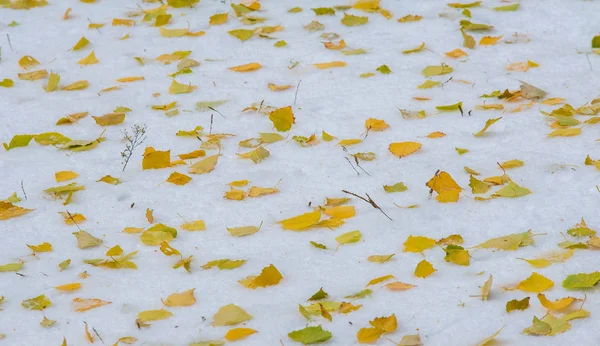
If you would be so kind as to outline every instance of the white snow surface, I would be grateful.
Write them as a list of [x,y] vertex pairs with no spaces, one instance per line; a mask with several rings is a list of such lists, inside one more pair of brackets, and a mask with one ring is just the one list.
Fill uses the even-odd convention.
[[[262,16],[270,18],[264,25],[283,25],[285,29],[272,35],[289,46],[275,49],[273,40],[255,37],[242,43],[226,31],[246,27],[236,19],[228,2],[203,0],[192,9],[168,9],[174,16],[168,28],[190,27],[190,31],[207,31],[203,37],[162,38],[156,28],[137,17],[135,27],[111,26],[112,18],[127,18],[125,13],[158,6],[134,1],[100,0],[91,5],[72,0],[53,0],[48,6],[25,11],[0,9],[0,78],[14,79],[14,88],[0,88],[0,141],[7,142],[16,134],[58,131],[73,139],[94,139],[104,130],[89,116],[70,126],[54,126],[59,117],[78,112],[102,115],[121,105],[132,109],[123,124],[106,128],[106,141],[91,151],[71,153],[35,143],[0,153],[0,197],[5,198],[16,191],[23,201],[17,205],[36,210],[19,217],[0,221],[0,264],[24,260],[23,276],[0,272],[0,296],[6,296],[0,312],[0,345],[60,345],[65,336],[69,345],[86,345],[84,321],[97,330],[107,346],[123,336],[137,337],[139,345],[186,345],[204,340],[221,339],[230,327],[211,327],[212,317],[220,307],[234,302],[254,317],[243,325],[259,332],[236,344],[252,346],[297,344],[286,335],[308,324],[297,308],[322,286],[334,302],[363,289],[371,279],[388,274],[419,287],[406,291],[390,291],[377,284],[371,296],[352,302],[363,307],[349,314],[333,314],[333,323],[316,316],[312,323],[334,333],[326,345],[358,345],[356,333],[375,317],[397,314],[398,330],[381,338],[376,344],[391,345],[407,334],[420,333],[424,345],[474,345],[504,326],[496,342],[502,345],[599,345],[600,302],[597,291],[569,292],[560,286],[566,275],[600,270],[599,251],[577,250],[570,260],[537,270],[518,258],[535,258],[557,248],[567,230],[583,217],[591,228],[600,229],[598,170],[582,164],[586,155],[599,159],[597,124],[584,127],[581,136],[549,138],[549,122],[541,112],[560,107],[539,104],[519,113],[476,110],[475,105],[497,101],[478,97],[494,90],[517,89],[522,79],[577,107],[599,96],[600,55],[589,54],[591,38],[598,32],[599,1],[523,1],[517,12],[495,12],[490,8],[508,3],[490,0],[471,10],[474,22],[495,25],[492,36],[526,34],[531,42],[465,49],[459,27],[461,11],[447,7],[446,1],[381,1],[381,7],[392,11],[394,18],[352,10],[347,13],[370,17],[367,26],[347,27],[339,23],[343,13],[317,17],[309,8],[349,4],[344,1],[262,1]],[[187,173],[186,166],[142,171],[140,147],[125,172],[121,172],[122,131],[137,123],[148,125],[146,146],[171,151],[172,156],[200,148],[198,139],[174,136],[178,130],[210,125],[210,112],[196,112],[194,102],[227,99],[214,115],[212,132],[236,134],[224,140],[218,164],[210,174],[197,175],[185,186],[163,183],[172,171]],[[541,318],[546,312],[533,293],[503,290],[529,277],[534,270],[556,282],[546,294],[551,298],[588,295],[584,308],[592,313],[588,319],[571,320],[572,329],[556,336],[536,337],[522,334],[535,315]],[[547,235],[535,237],[535,243],[514,252],[471,249],[471,266],[465,267],[445,262],[443,249],[436,247],[421,254],[403,252],[403,243],[410,234],[438,238],[461,233],[468,248],[491,238],[529,230]],[[277,221],[310,211],[327,197],[344,197],[343,189],[372,197],[394,221],[355,197],[356,215],[339,228],[296,232],[283,230]],[[296,121],[287,140],[265,146],[272,155],[259,164],[237,157],[238,141],[275,131],[267,116],[241,110],[260,101],[275,107],[293,106]],[[496,163],[512,159],[521,159],[525,166],[506,171],[513,180],[533,193],[519,198],[499,198],[485,202],[473,200],[466,165],[487,177],[502,174]],[[143,213],[153,208],[156,221],[179,229],[178,236],[170,244],[186,256],[193,255],[192,272],[171,268],[177,259],[141,243],[138,235],[122,233],[125,227],[150,227]],[[150,60],[142,67],[133,57],[152,58],[178,50],[192,50],[190,57],[202,63],[190,73],[178,76],[176,81],[199,86],[190,94],[168,95],[174,66]],[[29,54],[41,62],[40,67],[61,75],[61,86],[84,79],[91,84],[86,90],[45,92],[46,80],[20,81],[18,59]],[[196,305],[169,309],[175,316],[139,330],[134,322],[139,311],[162,308],[161,298],[195,287]],[[356,175],[337,140],[362,136],[366,118],[384,119],[391,127],[383,132],[371,131],[362,144],[347,147],[349,152],[375,152],[377,160],[360,164],[369,174]],[[439,170],[447,171],[464,189],[458,203],[438,203],[424,184]],[[55,185],[54,172],[71,169],[81,175],[74,181],[85,186],[66,207],[42,192]],[[127,252],[136,251],[137,270],[114,270],[90,266],[82,260],[103,257],[107,249],[118,244]],[[349,56],[324,48],[320,32],[307,32],[303,26],[316,19],[344,39],[350,48],[368,48],[368,54]],[[260,187],[278,186],[280,193],[238,201],[223,199],[228,183],[243,178]],[[64,224],[60,211],[85,214],[84,230],[104,240],[103,246],[86,250],[77,249],[74,226]],[[236,281],[259,272],[271,263],[285,276],[277,286],[249,290]],[[431,78],[443,82],[453,77],[443,88],[416,89],[424,80],[422,68],[442,63],[453,66],[453,74]],[[473,114],[442,113],[418,120],[403,119],[397,108],[436,113],[435,106],[460,102]],[[424,146],[417,152],[400,160],[388,151],[389,143],[416,140]],[[202,270],[201,264],[220,258],[246,259],[248,263],[235,270]],[[323,129],[339,138],[305,148],[290,140],[292,135],[320,135]],[[73,312],[71,301],[76,297],[104,299],[113,303],[82,313]],[[20,301],[45,294],[54,304],[42,312],[23,309]],[[260,232],[247,237],[233,238],[225,228],[261,224]],[[438,271],[424,280],[414,276],[415,265],[425,257]],[[336,236],[357,229],[364,235],[359,243],[337,247]],[[531,308],[506,314],[505,302],[531,296]],[[206,221],[207,231],[189,233],[179,228],[182,219]],[[149,106],[177,101],[181,114],[170,118]],[[508,64],[529,59],[541,65],[524,73],[504,70]],[[146,80],[123,85],[121,90],[98,94],[126,76],[144,76]],[[490,273],[495,278],[488,302],[475,297]],[[264,68],[248,73],[230,72],[229,67],[258,61]],[[26,244],[51,243],[54,251],[31,256]],[[347,67],[319,71],[312,63],[346,60]],[[227,24],[209,27],[208,16],[231,11]],[[481,138],[473,136],[489,118],[504,117]],[[389,194],[381,186],[404,181],[409,191]],[[59,292],[54,286],[81,281],[83,288],[72,293]],[[76,64],[93,50],[101,63],[87,67]],[[397,254],[384,265],[367,261],[368,255]],[[467,58],[452,60],[443,54],[458,47],[468,52]],[[424,16],[419,23],[398,23],[396,19],[410,13]],[[69,50],[83,35],[92,43],[80,52]],[[108,173],[124,182],[115,186],[95,181]],[[270,92],[266,83],[295,85],[285,92]],[[401,54],[425,41],[427,49],[417,54]],[[48,329],[38,325],[44,315],[58,322]],[[387,76],[374,71],[383,63],[393,71]],[[312,247],[309,240],[328,245],[328,252]],[[58,263],[71,258],[70,268],[59,272]],[[444,138],[425,138],[433,130],[446,133]],[[98,30],[86,28],[89,22],[108,24]],[[416,209],[399,209],[395,205],[420,204]],[[471,151],[459,157],[454,147],[467,148]],[[295,5],[304,8],[302,13],[287,13]],[[70,7],[72,19],[62,20],[63,13]],[[416,96],[431,97],[429,102],[412,100]],[[364,72],[376,72],[372,78],[359,78]],[[84,270],[91,275],[85,280],[77,276]],[[505,102],[506,110],[519,105]],[[474,32],[477,41],[485,34]],[[119,40],[127,32],[132,38]]]

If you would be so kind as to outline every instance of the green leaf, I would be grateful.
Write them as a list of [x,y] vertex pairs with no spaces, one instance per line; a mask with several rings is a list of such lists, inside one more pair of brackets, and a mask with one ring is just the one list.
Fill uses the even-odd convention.
[[448,3],[448,6],[453,8],[457,8],[461,9],[466,8],[478,7],[481,3],[481,1],[475,1],[477,2],[467,3]]
[[402,192],[407,191],[408,188],[401,182],[399,182],[393,185],[384,185],[383,187],[385,191],[389,193],[398,192]]
[[315,241],[310,241],[310,244],[315,247],[319,249],[326,250],[327,250],[327,247],[324,245],[319,243],[313,242]]
[[591,42],[591,45],[593,49],[600,49],[600,35],[596,35],[598,36],[594,36]]
[[7,25],[10,27],[15,27],[19,25],[16,21],[12,20],[14,21],[10,21],[12,22]]
[[254,35],[254,31],[253,30],[243,29],[236,29],[234,30],[228,31],[229,34],[241,40],[241,41],[245,41],[249,39]]
[[293,7],[295,8],[291,8],[291,9],[287,11],[290,13],[297,13],[302,12],[302,8],[300,7]]
[[524,310],[528,308],[529,306],[530,297],[527,297],[521,300],[514,299],[506,303],[506,312],[510,313],[511,311],[518,310]]
[[358,16],[350,15],[346,13],[341,21],[343,25],[348,26],[356,26],[363,25],[368,23],[368,17],[362,17]]
[[15,263],[11,263],[3,265],[0,265],[0,273],[3,272],[15,272],[19,270],[23,267],[24,263],[25,262],[17,262]]
[[191,7],[199,2],[199,0],[167,0],[168,5],[175,8],[190,7]]
[[284,40],[281,40],[277,41],[274,45],[274,46],[280,48],[278,47],[283,47],[287,46],[287,42]]
[[34,140],[39,144],[44,145],[48,145],[63,144],[67,143],[71,141],[71,139],[57,132],[49,132],[45,133],[42,133],[34,136]]
[[39,310],[39,311],[43,310],[52,304],[50,300],[44,295],[40,295],[40,296],[26,300],[22,301],[21,305],[25,308],[27,309],[34,310]]
[[325,299],[329,297],[328,293],[324,291],[322,287],[321,286],[320,290],[309,298],[308,301],[313,301]]
[[332,8],[324,7],[320,7],[322,8],[314,8],[310,9],[318,16],[325,15],[335,15],[335,10]]
[[422,89],[427,89],[435,87],[440,85],[442,83],[440,82],[431,80],[427,80],[421,84],[417,86],[417,88]]
[[353,243],[356,243],[361,240],[362,236],[361,232],[357,230],[349,232],[348,232],[341,235],[334,239],[341,245]]
[[519,3],[515,3],[515,4],[508,5],[495,7],[493,9],[496,11],[516,11],[519,7]]
[[513,198],[527,195],[531,193],[529,189],[522,187],[518,185],[512,181],[510,181],[506,186],[499,190],[491,196],[502,197],[506,197]]
[[325,330],[320,326],[313,327],[307,327],[303,329],[294,331],[288,334],[289,338],[297,342],[305,344],[310,344],[322,342],[329,340],[333,336],[329,331]]
[[473,23],[467,20],[462,20],[460,21],[461,29],[468,31],[485,31],[493,29],[493,26],[485,24]]
[[12,87],[14,84],[14,82],[10,79],[6,78],[1,81],[0,82],[0,86],[8,88]]
[[571,289],[582,289],[591,288],[595,285],[600,281],[600,272],[596,271],[591,273],[581,273],[569,275],[563,282],[562,285],[564,288]]
[[366,54],[367,52],[366,50],[362,48],[357,48],[359,49],[354,49],[342,50],[341,52],[345,55],[355,55]]
[[428,66],[423,69],[422,73],[425,77],[429,77],[438,75],[442,75],[447,74],[453,72],[453,68],[447,65],[443,64],[438,66],[434,65],[432,66]]
[[23,134],[21,135],[15,135],[11,140],[8,145],[5,142],[3,145],[6,151],[19,147],[23,147],[28,146],[30,142],[34,137],[36,135]]
[[356,299],[363,298],[367,296],[371,295],[372,291],[371,289],[366,289],[357,293],[347,296],[343,297],[345,298],[352,299]]
[[385,64],[380,66],[375,70],[383,74],[390,74],[392,72],[390,68],[386,65]]
[[436,109],[440,111],[457,111],[461,109],[462,107],[462,102],[457,102],[459,103],[448,105],[436,106]]
[[485,194],[490,188],[491,187],[484,182],[480,180],[479,180],[472,175],[470,177],[470,181],[469,185],[472,189],[472,193],[475,194]]

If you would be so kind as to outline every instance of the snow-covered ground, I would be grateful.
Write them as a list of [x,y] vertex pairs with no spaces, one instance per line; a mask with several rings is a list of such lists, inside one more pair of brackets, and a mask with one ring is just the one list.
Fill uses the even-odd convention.
[[[18,272],[0,272],[0,335],[0,345],[61,345],[86,345],[85,321],[95,344],[113,345],[120,337],[135,337],[138,345],[186,345],[208,340],[222,340],[231,326],[212,326],[214,313],[231,302],[247,311],[253,319],[236,326],[259,331],[237,344],[253,346],[298,344],[286,335],[309,325],[321,325],[333,335],[326,345],[357,345],[357,332],[375,318],[396,314],[398,329],[382,336],[376,344],[390,345],[408,334],[419,334],[424,345],[475,345],[503,327],[495,342],[502,345],[599,345],[600,302],[597,289],[570,291],[561,286],[567,275],[600,271],[599,249],[577,249],[571,258],[538,270],[519,258],[534,259],[557,250],[564,239],[585,243],[589,237],[574,238],[565,233],[583,218],[591,229],[600,229],[598,169],[583,162],[587,155],[600,160],[598,125],[582,123],[592,117],[576,115],[583,133],[573,137],[548,137],[554,117],[543,115],[568,103],[577,108],[599,96],[600,55],[591,53],[590,41],[598,32],[599,1],[523,1],[516,12],[492,10],[512,3],[488,0],[470,9],[472,19],[441,1],[381,0],[380,7],[389,11],[393,17],[351,9],[336,11],[334,15],[316,16],[311,8],[354,4],[347,1],[261,1],[261,9],[245,16],[267,18],[264,23],[245,25],[227,1],[203,0],[192,8],[166,8],[173,17],[164,29],[185,28],[204,36],[162,37],[153,20],[144,22],[142,11],[159,7],[160,2],[48,0],[49,5],[24,11],[0,7],[0,79],[14,80],[12,88],[0,88],[0,141],[8,143],[14,135],[59,132],[73,140],[107,138],[89,151],[74,152],[36,143],[0,152],[0,199],[15,193],[23,200],[15,205],[35,210],[21,216],[0,221],[0,265],[25,262]],[[534,293],[509,289],[536,272],[556,283],[546,294],[551,300],[569,296],[586,299],[583,307],[591,316],[570,321],[571,329],[553,336],[533,336],[522,333],[536,316],[541,319],[547,312]],[[370,196],[392,220],[357,197],[350,201],[357,214],[335,229],[312,227],[300,232],[283,229],[279,221],[325,206],[325,198],[351,197],[341,190]],[[142,170],[142,155],[146,147],[171,151],[171,160],[207,145],[209,133],[233,134],[220,140],[221,147],[206,148],[206,156],[221,154],[213,172],[189,175],[187,166],[204,158],[197,158],[169,168]],[[513,182],[532,191],[523,197],[475,200],[464,165],[481,173],[478,178],[503,175],[497,163],[518,159],[525,165],[505,171]],[[277,132],[266,111],[292,105],[295,122],[282,141],[263,145],[271,155],[257,164],[236,155],[253,149],[238,147],[239,141]],[[158,247],[142,244],[140,235],[123,232],[126,227],[151,228],[145,210],[152,209],[155,221],[178,229],[178,235],[168,243],[186,258],[193,255],[190,271],[173,268],[180,256],[165,256]],[[441,245],[419,253],[403,252],[408,235],[438,239],[460,233],[471,256],[469,267],[446,262]],[[308,322],[297,308],[322,287],[330,295],[326,300],[363,306],[347,314],[332,312],[331,322],[317,314]],[[188,307],[166,307],[174,316],[139,329],[135,322],[139,312],[164,308],[161,298],[195,288],[196,303]],[[166,65],[155,59],[163,54],[187,50],[200,65],[174,79],[198,87],[189,94],[168,93],[179,61]],[[438,170],[447,171],[463,190],[457,203],[439,203],[426,185]],[[510,111],[532,101],[520,98],[512,102],[479,96],[497,90],[519,90],[520,79],[549,93],[518,113]],[[536,243],[512,251],[472,248],[486,240],[532,229]],[[117,244],[126,252],[140,251],[132,259],[138,270],[95,267],[82,261],[106,257],[105,252]],[[147,138],[122,173],[123,130],[147,124]],[[224,198],[231,181],[249,180],[247,187],[277,187],[278,193],[238,201]],[[277,285],[251,290],[237,282],[273,264],[284,277]],[[66,205],[44,193],[44,189],[74,182],[85,187]],[[489,31],[465,31],[478,42],[476,49],[464,48],[459,22],[463,19],[495,26]],[[48,78],[35,81],[20,80],[18,74],[43,69],[61,76],[57,91],[45,92]],[[114,112],[117,107],[130,107],[123,124],[101,127],[91,117]],[[241,41],[227,31],[252,28],[281,25],[283,30]],[[387,149],[391,142],[418,141],[423,147],[401,159]],[[74,312],[73,298],[96,298],[112,303],[84,312]],[[202,265],[217,259],[247,260],[241,267],[232,270],[202,269]],[[78,227],[103,241],[101,245],[81,250],[74,235]],[[43,294],[53,303],[41,312],[24,308],[20,302]],[[374,292],[362,299],[343,298],[365,289],[370,280],[386,275],[396,278],[369,287]],[[336,33],[348,47],[341,50],[326,49],[322,33]],[[438,270],[426,279],[414,276],[415,266],[425,258]],[[421,71],[428,65],[452,66],[453,73],[425,78]],[[506,302],[531,296],[529,309],[506,313]],[[334,238],[357,229],[363,234],[359,242],[339,246]],[[260,231],[245,237],[233,237],[226,228],[261,225]],[[176,170],[193,178],[183,187],[163,182]],[[369,17],[367,25],[343,26],[344,13]],[[364,133],[367,118],[383,119],[390,128]],[[186,220],[204,220],[207,230],[190,232],[179,227]],[[84,111],[90,114],[71,125],[55,125],[59,118]],[[528,60],[540,65],[525,72],[506,70],[507,65]],[[150,107],[175,101],[180,114],[171,116]],[[88,221],[68,226],[60,212],[83,214]],[[475,297],[491,274],[493,282],[488,301]],[[464,112],[437,112],[436,107],[461,101]],[[256,61],[262,69],[238,73],[228,68]],[[196,102],[228,100],[213,110],[196,110]],[[69,92],[60,89],[78,80],[88,80],[89,88]],[[391,291],[384,285],[396,281],[418,286],[405,291]],[[361,170],[349,154],[375,152],[374,161],[359,161]],[[27,246],[46,242],[52,244],[52,251],[33,254]],[[56,183],[55,172],[76,171],[77,179]],[[503,117],[481,137],[473,136],[490,118]],[[320,70],[312,64],[343,60],[347,66]],[[209,26],[209,16],[229,12],[227,23]],[[405,119],[398,109],[426,112],[424,119]],[[318,142],[304,147],[291,138],[314,134]],[[402,181],[409,190],[390,194],[382,187]],[[28,54],[40,64],[25,71],[18,61]],[[203,125],[200,139],[175,135]],[[367,260],[368,256],[395,254],[391,260],[379,264]],[[503,36],[495,45],[479,46],[481,37]],[[135,26],[112,26],[113,18],[134,19]],[[99,63],[85,66],[77,63],[93,51]],[[82,288],[65,292],[54,287],[77,281]],[[108,174],[121,180],[118,186],[96,181]],[[423,16],[421,21],[400,23],[397,19],[410,14]],[[444,54],[458,48],[468,54],[456,60]],[[311,32],[303,27],[318,20],[325,30]],[[433,88],[417,89],[427,79],[444,83]],[[338,146],[340,139],[363,139],[358,145]],[[144,80],[120,84],[116,79],[143,75]],[[505,110],[481,110],[477,105],[502,104]],[[268,83],[293,86],[285,91],[270,91]],[[80,50],[70,50],[83,36],[90,42]],[[562,104],[550,105],[541,103],[547,98],[565,98]],[[345,55],[341,51],[364,48],[367,54]],[[401,53],[425,42],[424,50],[411,54]],[[337,138],[329,143],[320,138],[323,130]],[[48,328],[39,325],[44,317],[57,322]],[[381,64],[390,67],[389,75],[375,71]],[[69,258],[72,264],[63,271],[57,265]],[[440,138],[425,137],[436,130],[446,134]],[[310,245],[311,241],[328,246],[326,251]],[[273,46],[279,39],[288,42],[283,48]],[[102,28],[88,28],[89,23],[104,23]],[[261,112],[243,109],[255,103]],[[503,187],[493,186],[484,198]],[[118,84],[121,89],[100,92]],[[461,156],[455,148],[470,150]],[[68,7],[70,19],[62,20]],[[301,6],[302,12],[287,12]]]

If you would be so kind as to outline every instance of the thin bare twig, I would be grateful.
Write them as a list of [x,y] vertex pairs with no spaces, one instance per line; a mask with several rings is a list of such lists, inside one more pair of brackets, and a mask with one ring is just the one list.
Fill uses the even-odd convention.
[[214,114],[211,114],[210,122],[210,126],[209,135],[213,134],[212,133],[213,120]]
[[382,209],[381,207],[377,205],[375,201],[366,193],[365,194],[367,198],[365,198],[354,193],[350,192],[346,190],[342,190],[343,193],[349,194],[358,198],[370,204],[373,208],[377,209],[386,216],[389,220],[393,221],[393,219],[388,216]]
[[79,230],[80,231],[82,231],[78,224],[71,213],[67,210],[66,211],[66,212],[71,220],[76,226]]
[[589,57],[589,53],[587,53],[585,54],[590,70],[593,71],[594,71],[590,60]]
[[8,33],[6,34],[9,46],[11,49],[11,51],[15,52],[14,51],[14,50],[12,46],[9,34]]
[[346,157],[345,158],[349,163],[353,169],[357,174],[357,175],[361,175],[360,174],[352,164],[350,160]]
[[294,99],[294,106],[296,105],[297,97],[299,91],[299,87],[302,81],[303,80],[300,80],[297,85],[297,86]]
[[365,173],[369,176],[370,176],[370,174],[360,166],[358,158],[355,155],[354,157],[355,163],[357,166],[358,167]]
[[104,342],[102,338],[94,327],[92,327],[92,329],[101,341],[102,343],[103,345],[104,343]]
[[226,118],[223,114],[213,107],[209,106],[208,108],[214,111],[220,115],[224,118]]
[[23,182],[23,180],[21,180],[21,188],[25,198],[26,201],[27,199],[27,195],[24,189]]

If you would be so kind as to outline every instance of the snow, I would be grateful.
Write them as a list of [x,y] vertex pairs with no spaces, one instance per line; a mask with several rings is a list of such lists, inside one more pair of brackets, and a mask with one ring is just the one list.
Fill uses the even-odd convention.
[[[560,283],[569,274],[600,270],[597,251],[579,250],[566,262],[535,270],[520,258],[534,258],[557,248],[564,232],[584,217],[589,226],[598,230],[598,170],[582,164],[586,155],[599,158],[597,125],[585,126],[580,137],[547,138],[551,129],[541,113],[558,107],[539,104],[519,113],[475,110],[484,100],[477,97],[497,89],[517,89],[522,79],[577,107],[598,97],[600,56],[585,53],[598,28],[592,24],[600,10],[598,1],[523,1],[517,12],[494,12],[491,8],[505,3],[485,0],[481,7],[471,9],[473,22],[495,25],[492,36],[526,34],[531,42],[465,49],[459,29],[460,11],[447,7],[445,1],[380,1],[395,17],[389,20],[372,13],[366,26],[346,27],[339,22],[343,14],[316,17],[310,8],[337,5],[327,1],[263,1],[260,15],[270,18],[266,25],[282,24],[286,29],[271,35],[289,44],[283,48],[272,47],[276,41],[255,37],[243,43],[226,32],[241,26],[227,2],[204,0],[193,9],[172,9],[174,27],[207,32],[203,37],[165,38],[138,17],[136,27],[111,27],[112,18],[126,18],[127,12],[159,5],[105,0],[92,4],[54,0],[46,7],[23,11],[0,9],[1,50],[0,77],[14,79],[15,87],[0,89],[2,112],[0,140],[6,143],[16,134],[58,131],[73,139],[95,139],[104,130],[89,116],[70,126],[54,126],[59,117],[76,112],[104,115],[120,105],[132,108],[123,125],[106,128],[107,140],[91,151],[72,153],[36,144],[0,153],[0,198],[17,192],[22,199],[21,181],[28,198],[18,205],[36,209],[29,214],[0,222],[0,264],[24,260],[23,276],[0,272],[0,296],[6,296],[0,315],[0,345],[59,345],[65,336],[70,345],[85,345],[84,320],[110,345],[123,336],[135,336],[141,345],[185,345],[203,340],[221,339],[229,327],[211,327],[212,316],[223,305],[235,303],[254,317],[244,326],[259,330],[239,345],[294,345],[286,334],[307,325],[297,307],[321,287],[336,301],[363,289],[371,279],[388,274],[419,287],[400,293],[376,287],[370,297],[353,302],[363,308],[347,315],[333,314],[333,322],[314,318],[334,335],[327,345],[357,345],[356,332],[373,318],[397,314],[399,330],[381,338],[377,344],[392,345],[385,337],[399,341],[403,335],[419,333],[425,345],[473,345],[505,326],[497,339],[505,345],[599,345],[600,303],[597,292],[567,292]],[[141,170],[142,148],[138,149],[125,172],[121,172],[122,130],[139,123],[148,125],[145,145],[180,155],[199,148],[197,139],[174,136],[178,130],[210,125],[210,112],[195,112],[194,102],[227,99],[213,119],[213,132],[237,135],[224,141],[219,162],[211,174],[195,175],[186,187],[163,183],[172,171],[188,172],[184,166],[158,170]],[[240,111],[254,102],[279,107],[293,105],[296,121],[289,135],[309,136],[324,130],[340,139],[361,137],[366,118],[384,119],[391,127],[383,132],[370,132],[363,144],[348,147],[348,152],[376,152],[377,160],[360,164],[370,174],[356,174],[346,160],[347,154],[335,141],[304,148],[289,139],[266,146],[272,156],[258,164],[237,157],[238,141],[276,130],[266,116]],[[535,337],[522,334],[533,318],[547,313],[532,293],[502,290],[528,277],[534,270],[556,282],[548,297],[587,296],[584,308],[592,313],[589,318],[572,321],[571,331],[552,337]],[[534,245],[511,252],[471,249],[471,266],[461,267],[444,261],[444,251],[435,247],[423,255],[401,252],[409,234],[438,238],[461,233],[468,248],[491,238],[530,230],[537,234]],[[295,232],[283,230],[277,221],[310,211],[327,197],[344,197],[342,189],[371,196],[394,221],[362,201],[353,199],[358,214],[340,228]],[[516,199],[473,200],[464,166],[472,167],[485,177],[502,174],[495,162],[520,158],[526,165],[507,172],[515,182],[533,193]],[[179,229],[178,237],[170,244],[186,256],[193,255],[192,272],[171,268],[177,260],[141,243],[138,236],[121,232],[126,227],[150,227],[143,214],[153,208],[156,221]],[[177,76],[177,82],[199,86],[192,94],[168,95],[174,66],[152,61],[141,67],[133,57],[152,58],[178,50],[192,50],[190,57],[202,63],[193,73]],[[41,62],[40,67],[61,75],[61,86],[86,78],[91,84],[87,90],[44,92],[45,81],[20,81],[18,59],[29,54]],[[196,305],[169,309],[175,316],[139,330],[134,322],[139,311],[162,308],[161,297],[196,287]],[[464,190],[458,203],[438,203],[425,185],[438,169],[449,172]],[[85,186],[67,207],[41,191],[55,185],[54,172],[71,169],[81,175],[74,181]],[[107,249],[118,244],[127,252],[136,251],[137,270],[112,270],[83,264],[84,259],[102,258]],[[318,31],[310,33],[302,27],[316,19],[344,39],[350,48],[366,48],[368,54],[349,56],[324,48]],[[278,186],[280,193],[238,201],[223,199],[228,183],[243,178],[260,187]],[[76,248],[75,227],[64,224],[60,211],[85,214],[83,229],[104,240],[104,246],[86,250]],[[236,282],[273,263],[285,277],[277,286],[249,290]],[[404,120],[397,108],[435,113],[435,106],[460,102],[473,116],[447,112],[420,120]],[[422,68],[443,63],[454,67],[453,74],[431,78],[445,83],[444,88],[416,89],[424,80]],[[417,153],[400,160],[386,150],[390,142],[417,141],[424,145]],[[84,313],[73,312],[71,302],[74,297],[99,298],[113,303]],[[203,263],[222,258],[249,260],[242,268],[226,271],[200,269]],[[45,293],[54,304],[42,312],[23,309],[19,302]],[[413,276],[414,267],[425,257],[439,271],[424,280]],[[360,243],[336,247],[335,236],[357,229],[364,235]],[[207,231],[191,233],[180,229],[180,214],[188,220],[205,220]],[[243,238],[231,237],[226,228],[261,224],[260,232]],[[506,314],[506,301],[532,296],[530,309]],[[117,84],[116,78],[144,75],[145,81],[125,84],[121,90],[99,94],[100,90]],[[531,59],[541,65],[524,73],[505,71],[507,64]],[[149,106],[177,101],[181,114],[170,118]],[[489,302],[475,297],[490,273],[495,278]],[[227,68],[256,61],[264,67],[251,73],[235,73]],[[26,244],[52,243],[54,251],[31,256]],[[345,68],[318,70],[310,64],[340,60],[348,62]],[[209,27],[208,16],[231,11],[227,24]],[[364,79],[358,75],[387,64],[393,73]],[[381,186],[404,181],[409,191],[388,195]],[[504,117],[479,139],[473,136],[489,118]],[[447,58],[443,53],[459,47],[470,55],[464,61]],[[367,256],[397,253],[393,260],[383,264],[367,262]],[[93,50],[101,64],[80,67],[77,62]],[[266,83],[298,85],[300,90],[270,92]],[[81,281],[81,291],[61,293],[54,286]],[[396,19],[411,13],[425,17],[418,23],[398,23]],[[79,52],[68,51],[84,35],[92,44]],[[108,173],[124,182],[114,186],[95,181]],[[417,47],[423,41],[428,50],[405,56],[400,51]],[[49,329],[39,325],[43,315],[58,322]],[[309,241],[321,242],[334,250],[324,251],[310,246]],[[58,264],[69,257],[72,266],[60,273]],[[440,130],[448,136],[430,140],[426,134]],[[89,22],[108,24],[99,30],[87,29]],[[62,14],[71,6],[73,19],[62,21]],[[418,209],[400,209],[393,205],[420,204]],[[454,147],[468,148],[470,152],[459,157]],[[295,5],[305,9],[299,14],[286,13]],[[413,101],[414,96],[431,97],[430,102]],[[76,276],[85,270],[91,275],[85,280]],[[518,104],[504,103],[509,110]],[[129,40],[118,40],[128,32]]]

